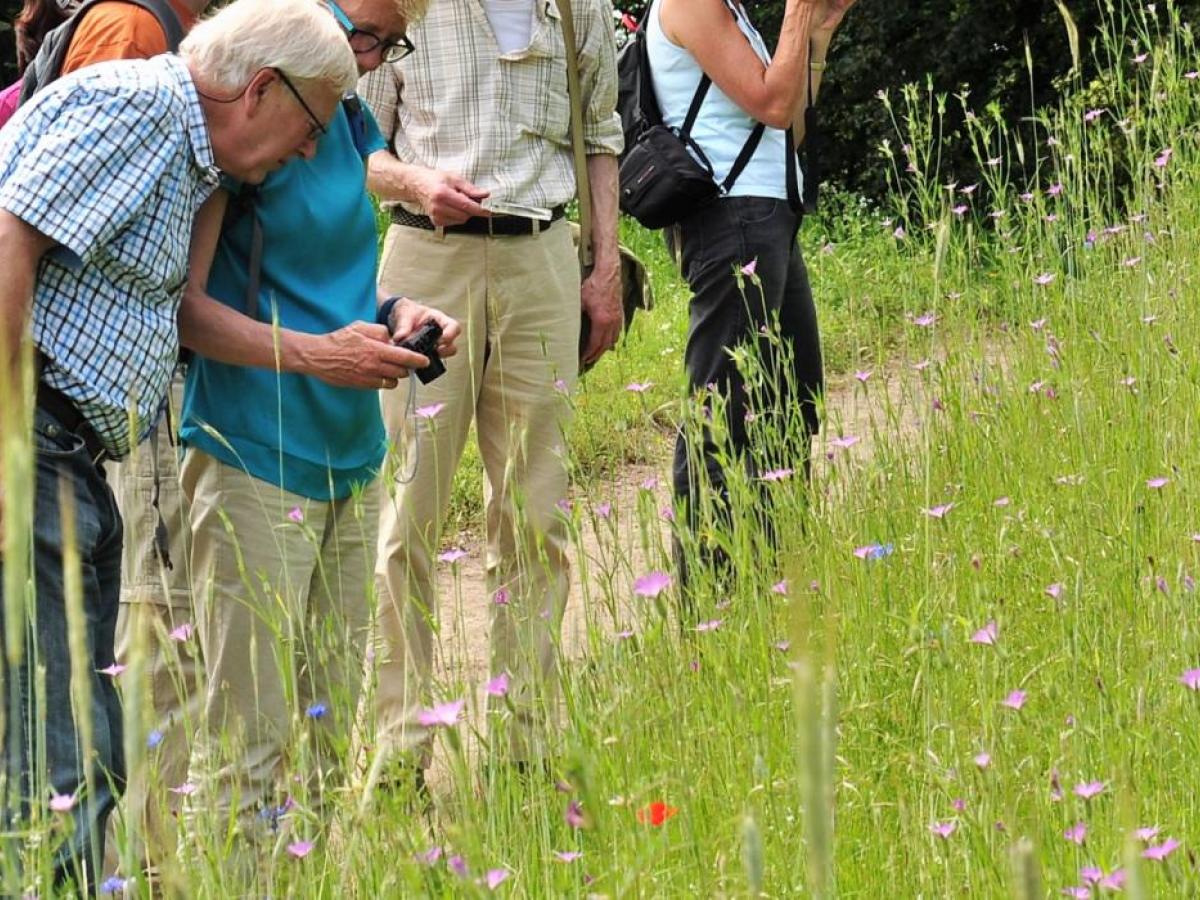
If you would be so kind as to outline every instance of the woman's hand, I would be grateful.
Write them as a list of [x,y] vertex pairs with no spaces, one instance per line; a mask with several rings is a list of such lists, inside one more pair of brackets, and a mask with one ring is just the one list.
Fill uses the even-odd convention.
[[817,7],[812,22],[811,32],[815,35],[819,34],[830,35],[838,28],[847,11],[858,0],[818,0]]

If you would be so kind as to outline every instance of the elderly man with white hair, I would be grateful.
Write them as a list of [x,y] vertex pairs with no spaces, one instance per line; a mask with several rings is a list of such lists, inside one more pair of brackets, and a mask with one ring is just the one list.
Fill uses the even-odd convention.
[[[20,109],[0,135],[0,395],[7,458],[0,484],[10,501],[0,524],[6,525],[0,601],[5,611],[0,637],[7,648],[1,759],[6,778],[2,826],[11,836],[38,805],[74,819],[55,852],[56,879],[94,890],[103,849],[104,824],[124,781],[122,715],[113,680],[121,669],[113,655],[123,531],[102,463],[125,456],[153,424],[178,354],[176,315],[187,279],[190,234],[195,213],[218,184],[218,170],[247,183],[258,183],[294,156],[310,156],[345,92],[352,90],[358,73],[343,34],[326,11],[309,0],[239,0],[193,30],[177,55],[91,67],[61,79]],[[16,436],[33,433],[34,459],[23,466]],[[24,377],[31,357],[37,369],[36,394]],[[5,894],[25,889],[24,882],[0,887]],[[68,613],[78,598],[82,615]]]

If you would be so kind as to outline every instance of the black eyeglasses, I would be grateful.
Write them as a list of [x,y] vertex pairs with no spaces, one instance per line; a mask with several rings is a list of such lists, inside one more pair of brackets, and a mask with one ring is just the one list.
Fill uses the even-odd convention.
[[316,115],[287,75],[280,69],[275,69],[281,80],[307,114],[313,124],[308,133],[308,140],[314,140],[327,133],[327,129]]
[[398,41],[386,40],[371,32],[363,30],[355,26],[348,17],[333,0],[327,0],[327,4],[346,33],[352,51],[357,55],[367,54],[382,46],[381,55],[382,61],[390,63],[398,62],[414,52],[415,47],[407,35],[402,35]]

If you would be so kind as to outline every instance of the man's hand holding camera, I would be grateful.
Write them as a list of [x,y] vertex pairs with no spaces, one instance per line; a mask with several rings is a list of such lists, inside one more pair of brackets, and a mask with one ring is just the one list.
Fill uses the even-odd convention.
[[461,331],[461,326],[456,320],[440,311],[417,303],[406,298],[399,298],[394,301],[387,317],[387,324],[392,336],[392,341],[405,352],[425,359],[425,364],[416,366],[417,375],[423,383],[428,383],[441,375],[444,371],[443,358],[454,355],[457,351],[455,342]]
[[356,322],[325,335],[299,335],[300,344],[297,348],[301,361],[295,370],[315,376],[332,385],[365,389],[393,389],[412,371],[424,370],[431,365],[431,357],[408,341],[430,323],[441,331],[431,349],[441,358],[452,356],[457,352],[456,341],[462,329],[457,321],[441,312],[404,298],[397,298],[387,310],[387,323]]

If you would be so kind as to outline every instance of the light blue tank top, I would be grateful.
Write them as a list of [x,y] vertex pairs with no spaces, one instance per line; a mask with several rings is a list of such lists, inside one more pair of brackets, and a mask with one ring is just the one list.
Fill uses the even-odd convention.
[[[681,128],[703,72],[691,53],[675,44],[663,32],[659,19],[660,0],[655,0],[647,21],[646,39],[655,94],[665,124],[673,128]],[[712,164],[716,182],[723,183],[756,122],[714,84],[708,90],[691,135]],[[729,192],[731,196],[755,196],[787,199],[786,176],[786,131],[767,127],[755,153]],[[735,8],[739,27],[763,63],[770,63],[770,51],[740,5]],[[803,192],[801,171],[796,163],[798,191]]]

